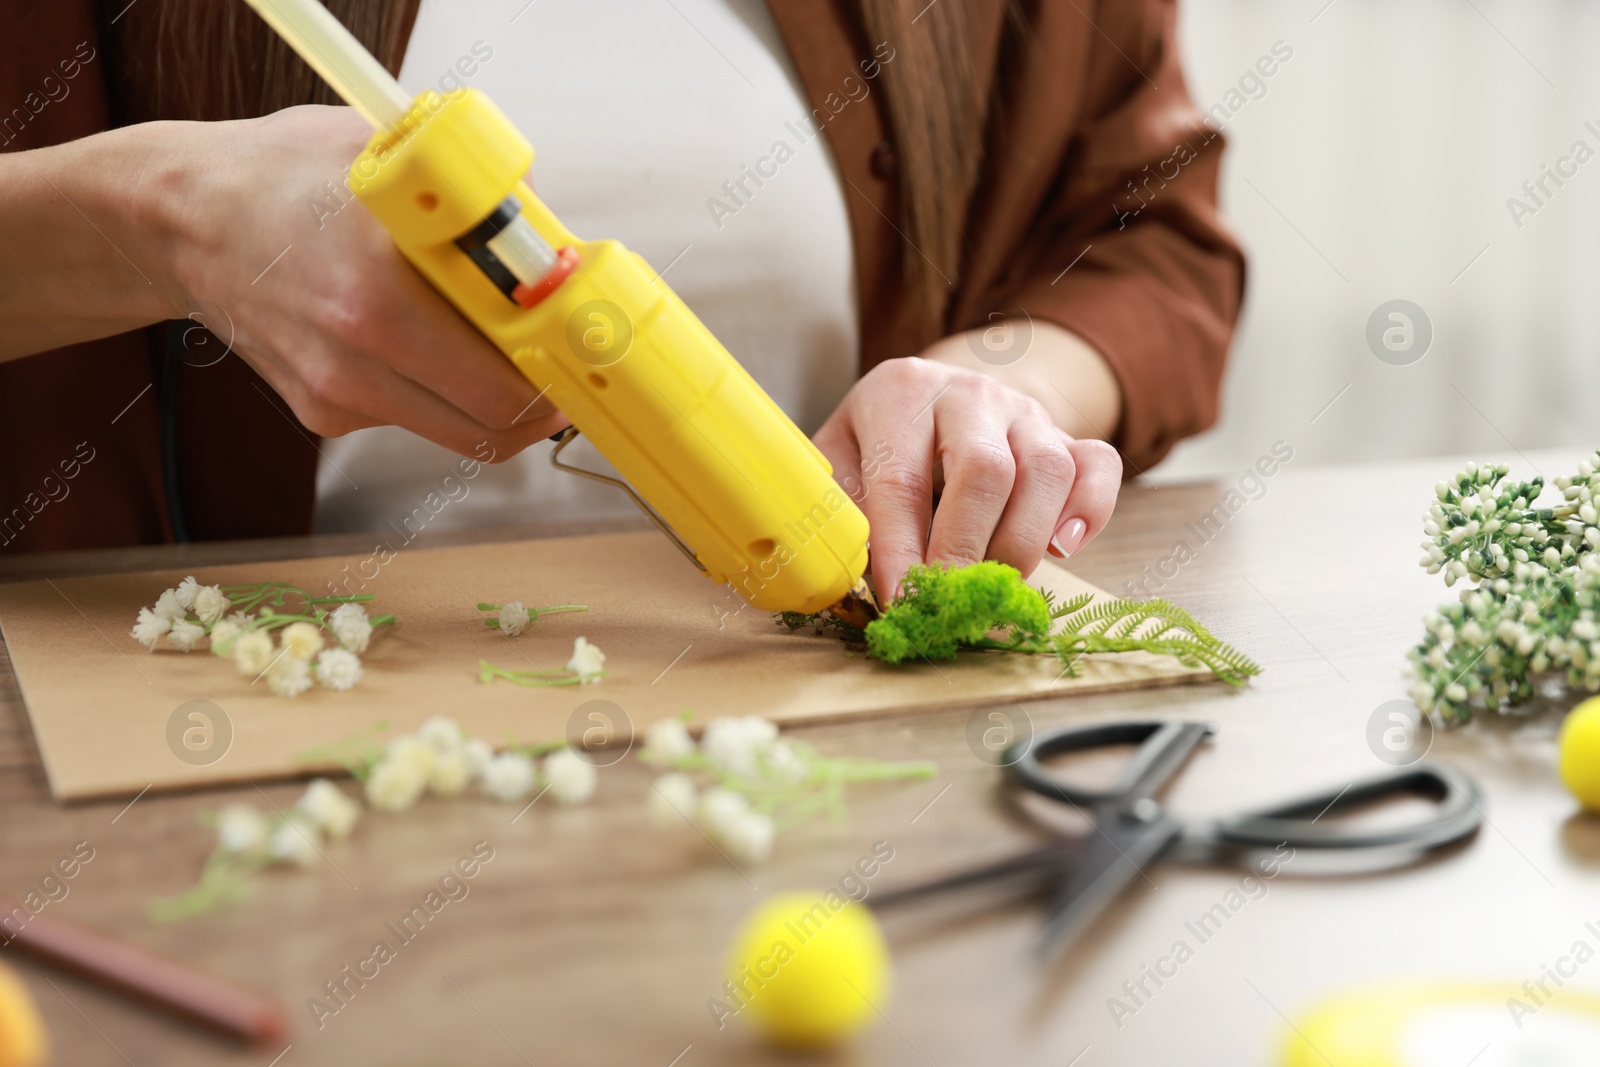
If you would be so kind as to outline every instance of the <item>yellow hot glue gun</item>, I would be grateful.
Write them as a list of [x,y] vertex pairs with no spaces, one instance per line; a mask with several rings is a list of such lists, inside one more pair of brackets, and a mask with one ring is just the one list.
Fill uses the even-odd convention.
[[[348,102],[373,122],[377,132],[350,168],[350,188],[386,228],[405,257],[573,422],[551,457],[557,467],[620,485],[708,578],[731,586],[753,606],[769,611],[830,611],[861,628],[876,614],[866,584],[868,521],[833,479],[830,463],[644,260],[614,240],[582,241],[572,234],[522,180],[533,162],[533,147],[483,94],[470,88],[409,98],[398,83],[317,0],[247,0],[269,25]],[[581,430],[627,481],[622,482],[562,464],[559,451]]]

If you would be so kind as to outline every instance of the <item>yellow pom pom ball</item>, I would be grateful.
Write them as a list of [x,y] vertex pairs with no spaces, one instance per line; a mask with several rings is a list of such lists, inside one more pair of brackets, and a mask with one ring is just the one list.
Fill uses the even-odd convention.
[[1538,1005],[1522,986],[1424,981],[1359,987],[1322,1002],[1287,1028],[1278,1063],[1285,1067],[1419,1067],[1424,1064],[1466,1063],[1462,1048],[1483,1048],[1491,1038],[1499,1064],[1572,1063],[1593,1062],[1593,1050],[1600,1041],[1600,998],[1571,987],[1560,990],[1557,998]]
[[1586,809],[1600,813],[1600,697],[1593,697],[1580,704],[1569,713],[1561,729],[1559,745],[1559,769],[1562,780],[1568,789]]
[[21,981],[11,969],[0,963],[0,1067],[41,1067],[48,1058],[48,1048],[44,1028],[33,999]]
[[856,1033],[885,1007],[889,990],[889,960],[884,938],[871,912],[864,905],[850,901],[836,891],[790,892],[769,898],[747,918],[733,945],[724,1005],[731,1014],[751,1019],[772,1041],[789,1046],[812,1047],[832,1045]]

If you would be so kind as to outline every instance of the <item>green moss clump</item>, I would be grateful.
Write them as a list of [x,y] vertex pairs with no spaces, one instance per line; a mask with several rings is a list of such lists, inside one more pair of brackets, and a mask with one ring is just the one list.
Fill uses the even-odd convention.
[[865,629],[869,654],[889,664],[923,656],[932,661],[954,659],[960,647],[984,647],[992,630],[1007,631],[1007,644],[1046,636],[1050,626],[1050,606],[1039,590],[1029,587],[1015,568],[990,560],[957,569],[938,563],[913,566],[902,586],[904,593]]

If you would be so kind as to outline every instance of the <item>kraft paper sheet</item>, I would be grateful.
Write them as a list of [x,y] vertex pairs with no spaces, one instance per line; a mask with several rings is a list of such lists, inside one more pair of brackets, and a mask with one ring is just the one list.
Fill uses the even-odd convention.
[[[371,612],[394,611],[399,624],[376,631],[360,685],[343,694],[318,687],[294,699],[279,697],[209,652],[148,651],[128,635],[138,610],[186,575],[180,570],[0,584],[0,624],[55,797],[75,799],[297,776],[319,769],[299,755],[389,722],[388,737],[414,728],[431,714],[455,715],[469,732],[498,743],[509,737],[532,743],[566,737],[574,710],[601,699],[623,710],[637,737],[656,720],[693,708],[697,724],[719,715],[757,713],[784,723],[1190,682],[1210,675],[1145,653],[1085,658],[1081,678],[1063,678],[1055,658],[964,654],[956,662],[890,667],[847,651],[837,637],[787,630],[694,571],[661,535],[649,532],[401,551],[391,559],[352,556],[215,567],[196,573],[206,585],[284,580],[310,590],[372,593]],[[606,651],[608,675],[597,684],[535,690],[477,678],[480,658],[506,668],[561,671],[579,634]],[[224,755],[203,751],[204,766],[178,758],[168,741],[175,710],[192,700],[209,700],[222,710],[232,733]],[[586,603],[589,612],[544,616],[515,640],[485,626],[475,603],[511,600],[534,606]],[[1032,578],[1064,597],[1093,588],[1047,561]]]

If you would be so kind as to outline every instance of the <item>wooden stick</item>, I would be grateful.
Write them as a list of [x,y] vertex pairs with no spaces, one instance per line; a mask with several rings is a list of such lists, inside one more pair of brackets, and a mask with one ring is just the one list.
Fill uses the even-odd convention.
[[[88,928],[36,914],[15,935],[1,922],[0,931],[11,936],[1,944],[49,965],[71,972],[181,1017],[248,1041],[267,1042],[281,1039],[287,1031],[286,1011],[278,1001]],[[0,915],[11,915],[22,907],[0,898]]]

